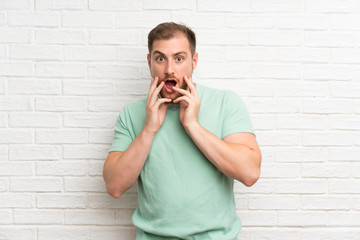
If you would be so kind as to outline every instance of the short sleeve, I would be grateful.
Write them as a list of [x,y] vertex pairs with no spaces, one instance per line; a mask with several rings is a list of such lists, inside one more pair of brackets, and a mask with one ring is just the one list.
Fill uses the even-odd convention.
[[241,98],[233,91],[227,91],[225,97],[224,102],[223,100],[225,110],[224,115],[222,131],[222,138],[234,133],[243,132],[248,132],[254,134],[254,131],[249,114],[245,105]]
[[116,151],[125,151],[131,143],[133,139],[129,130],[128,118],[126,112],[128,111],[124,110],[119,114],[119,116],[116,123],[114,133],[114,138],[112,146],[109,151],[109,152]]

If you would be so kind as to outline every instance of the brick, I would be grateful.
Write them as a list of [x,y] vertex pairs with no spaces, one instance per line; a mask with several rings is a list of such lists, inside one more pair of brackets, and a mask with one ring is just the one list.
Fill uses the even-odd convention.
[[112,210],[103,210],[105,209],[97,210],[93,210],[87,209],[85,210],[65,210],[65,224],[74,225],[106,225],[111,225],[115,224],[115,212]]
[[104,160],[93,160],[95,161],[90,161],[89,171],[89,175],[92,176],[102,176],[103,174],[103,172]]
[[273,65],[265,64],[267,65],[259,64],[250,65],[249,76],[247,77],[252,78],[265,78],[286,79],[300,79],[301,75],[301,71],[300,66],[296,65]]
[[47,127],[59,127],[60,125],[61,115],[58,113],[27,113],[23,112],[21,113],[10,113],[9,116],[9,125],[12,127],[38,127],[42,128]]
[[255,47],[251,48],[245,47],[226,47],[225,50],[225,59],[232,61],[274,61],[277,57],[277,53],[276,49],[270,48]]
[[86,65],[78,63],[47,63],[37,63],[36,66],[36,75],[40,77],[69,77],[80,78],[85,77],[86,71]]
[[72,113],[65,113],[64,120],[64,126],[66,127],[70,127],[91,128],[113,128],[115,124],[117,117],[115,114],[103,113],[76,113],[78,114]]
[[273,227],[269,228],[251,228],[250,231],[250,238],[248,239],[257,240],[263,240],[269,237],[270,236],[276,236],[276,240],[286,240],[290,239],[295,240],[300,240],[302,235],[301,236],[301,232],[302,231],[297,228],[284,228]]
[[277,12],[294,13],[298,12],[302,12],[303,8],[303,4],[302,1],[298,0],[279,1],[277,0],[253,0],[251,6],[252,12],[272,12],[270,13]]
[[275,91],[274,89],[275,94],[273,95],[280,97],[322,97],[327,96],[329,91],[328,89],[329,87],[327,83],[305,82],[294,82],[285,81],[281,82],[275,83]]
[[[11,210],[0,210],[0,224],[11,224],[12,222],[12,214]],[[0,235],[1,238],[3,236],[1,235]],[[0,229],[1,231],[1,227]]]
[[6,21],[6,17],[5,13],[0,13],[0,26],[1,26],[5,25]]
[[197,69],[197,74],[200,78],[209,79],[213,78],[218,80],[220,78],[236,78],[236,79],[248,77],[249,73],[249,66],[248,64],[232,63],[217,63],[213,62],[215,63],[202,63],[202,64],[201,68]]
[[[360,30],[360,16],[357,14],[352,14],[354,15],[348,14],[344,15],[331,15],[331,28],[335,30]],[[357,50],[355,49],[351,49],[355,51]],[[349,56],[350,58],[353,56]]]
[[360,84],[349,83],[347,84],[332,84],[330,87],[330,92],[332,97],[351,98],[355,98],[359,97],[360,88]]
[[62,179],[57,177],[51,177],[53,178],[47,177],[46,178],[40,177],[29,177],[27,178],[10,178],[10,191],[15,192],[60,192],[62,188]]
[[8,192],[4,193],[0,193],[0,208],[32,208],[35,206],[34,203],[34,197],[32,194],[22,193],[11,193]]
[[140,1],[141,0],[126,0],[122,1],[110,0],[89,0],[89,6],[91,10],[96,10],[115,11],[135,11],[140,10],[142,9],[142,5]]
[[356,116],[334,116],[330,117],[330,125],[331,129],[342,130],[360,130],[360,117]]
[[34,135],[33,130],[29,130],[11,129],[0,129],[0,144],[23,143],[32,143],[33,141]]
[[325,30],[328,28],[329,22],[328,17],[323,15],[313,15],[305,14],[307,15],[286,16],[279,16],[278,21],[278,28],[281,29],[297,29],[316,30]]
[[96,95],[94,96],[109,95],[115,95],[116,91],[115,83],[111,82],[112,81],[100,80],[78,80],[76,81],[63,79],[63,91],[65,95],[87,96],[91,96]]
[[352,176],[357,178],[360,177],[360,164],[354,164],[356,165],[352,165],[351,172],[352,170]]
[[61,147],[59,146],[39,145],[11,145],[9,151],[9,160],[55,160],[60,158],[61,154]]
[[42,111],[58,112],[58,111],[62,112],[64,111],[68,112],[75,111],[86,111],[87,109],[87,102],[85,98],[77,97],[66,97],[62,96],[60,97],[37,97],[36,100],[36,109]]
[[359,229],[346,227],[346,228],[339,227],[333,228],[328,227],[324,228],[307,228],[302,230],[302,235],[303,239],[325,239],[329,240],[346,239],[355,239],[360,235],[360,231]]
[[60,24],[60,14],[55,12],[9,12],[8,18],[8,22],[10,26],[18,26],[22,27],[26,26],[37,27],[58,27]]
[[270,130],[275,128],[276,124],[276,118],[275,116],[263,115],[254,115],[256,114],[252,115],[252,119],[251,119],[254,126],[256,126],[256,129],[259,130]]
[[98,145],[92,144],[94,145],[72,145],[64,146],[64,158],[67,159],[104,159],[106,158],[108,154],[109,146],[107,145]]
[[279,196],[254,195],[253,195],[249,197],[249,204],[248,209],[259,210],[294,210],[298,209],[299,205],[299,197],[297,196],[293,196],[289,195],[285,196],[281,196],[279,199]]
[[126,225],[132,225],[132,216],[135,210],[136,209],[117,209],[116,212],[116,222],[117,224]]
[[136,238],[136,235],[137,229],[133,227],[129,226],[118,226],[114,227],[110,226],[93,226],[95,227],[90,227],[90,239],[92,240],[101,239],[103,238],[109,240],[118,240],[120,235],[121,236],[121,240],[132,240]]
[[[127,96],[120,96],[122,97],[112,98],[90,98],[88,102],[89,106],[88,104],[89,111],[96,112],[120,112],[124,106],[128,104],[137,100],[143,99],[143,96],[139,96],[134,98],[130,98]],[[129,92],[124,91],[124,92],[129,93]]]
[[67,30],[35,30],[35,41],[36,43],[45,44],[85,44],[87,41],[87,37],[85,31]]
[[279,61],[290,62],[315,62],[322,63],[329,62],[330,60],[330,49],[320,48],[293,48],[289,47],[291,48],[282,48],[278,49]]
[[230,16],[232,15],[225,17],[225,26],[233,28],[243,28],[248,29],[246,28],[253,29],[270,29],[274,27],[275,25],[275,19],[274,17],[266,16]]
[[313,178],[348,178],[350,175],[351,166],[349,164],[345,164],[341,163],[342,164],[322,163],[305,163],[307,164],[302,164],[301,175],[304,178],[308,178],[306,177]]
[[309,226],[307,227],[321,226],[325,226],[327,225],[328,213],[324,211],[304,211],[298,212],[289,211],[285,212],[279,212],[278,215],[278,225],[281,226],[291,226],[296,227],[294,226],[300,227]]
[[62,25],[66,27],[73,27],[94,28],[112,28],[113,26],[113,16],[109,14],[105,13],[89,12],[83,12],[74,11],[70,12],[63,12],[62,15]]
[[244,46],[248,45],[249,41],[249,32],[246,31],[236,30],[233,29],[232,31],[226,30],[222,30],[220,31],[216,29],[217,30],[200,30],[196,31],[197,37],[197,43],[202,46],[208,46],[206,45],[215,46],[222,46],[226,45],[237,46]]
[[[117,88],[116,94],[119,95],[124,95],[127,97],[122,97],[123,99],[121,100],[126,101],[122,104],[126,104],[131,102],[135,100],[138,100],[145,97],[148,93],[150,85],[149,84],[151,80],[150,79],[139,81],[133,81],[135,80],[127,81],[122,81],[116,84],[116,90]],[[134,96],[130,98],[128,94],[134,95]]]
[[360,184],[360,179],[329,179],[329,193],[333,193],[337,194],[339,193],[346,194],[358,194],[360,193],[359,182]]
[[352,198],[351,196],[352,209],[356,210],[360,210],[360,197],[354,196]]
[[355,67],[346,65],[332,65],[312,64],[310,65],[305,65],[304,67],[304,71],[303,76],[305,80],[322,80],[326,81],[333,80],[344,81],[348,81],[353,79],[357,73],[357,69]]
[[8,146],[6,146],[0,145],[0,159],[3,161],[8,161]]
[[85,194],[79,194],[59,193],[60,194],[54,193],[40,193],[38,194],[37,195],[37,202],[36,204],[37,208],[50,208],[61,209],[86,208],[87,206],[87,198]]
[[15,77],[22,76],[20,77],[28,76],[32,76],[34,72],[34,69],[33,64],[29,63],[25,63],[18,62],[14,63],[0,63],[0,76],[6,76]]
[[290,194],[288,193],[297,194],[302,193],[306,194],[317,193],[325,193],[327,190],[327,183],[325,179],[313,179],[309,180],[276,180],[275,185],[275,189],[276,193],[283,193]]
[[64,49],[64,59],[66,60],[83,61],[100,61],[115,60],[116,56],[116,51],[115,47],[111,46],[78,46],[75,47],[71,46],[65,46]]
[[[102,177],[65,177],[65,191],[68,192],[105,192],[105,185],[104,181]],[[89,200],[89,204],[90,206],[90,202]]]
[[355,135],[353,133],[345,132],[312,132],[304,131],[302,137],[302,145],[305,146],[352,146],[353,144]]
[[334,147],[330,148],[329,146],[329,155],[328,160],[331,161],[342,161],[340,162],[349,161],[359,161],[360,152],[360,148],[352,147]]
[[162,14],[156,14],[144,12],[130,12],[132,13],[120,12],[122,13],[115,14],[114,19],[115,17],[115,27],[118,28],[145,28],[143,27],[150,28],[154,27],[157,25],[162,22],[165,22],[172,18],[170,13],[163,12]]
[[260,178],[256,183],[255,185],[250,188],[246,186],[239,182],[235,182],[234,187],[234,192],[242,194],[247,193],[267,194],[275,192],[274,191],[274,186],[275,188],[274,181],[272,180],[266,179],[262,179]]
[[27,79],[19,78],[15,78],[10,81],[8,81],[8,90],[10,94],[16,94],[41,95],[45,95],[60,94],[62,86],[61,85],[61,81],[57,79],[43,79],[35,78]]
[[239,1],[233,0],[228,0],[221,2],[214,0],[207,1],[205,0],[199,0],[198,3],[198,11],[201,12],[250,12],[251,10],[251,5],[250,0],[243,0]]
[[0,237],[3,239],[7,240],[8,239],[20,239],[33,240],[37,240],[37,232],[36,227],[26,226],[17,226],[11,225],[5,226],[7,225],[4,225],[0,226],[0,233],[1,233]]
[[133,62],[137,61],[142,63],[145,61],[148,51],[147,47],[136,46],[136,47],[131,46],[127,47],[120,46],[118,47],[117,48],[117,53],[116,60],[126,63],[131,59],[132,63]]
[[336,210],[350,210],[350,201],[348,197],[328,196],[319,196],[315,195],[313,196],[301,196],[301,201],[302,209],[309,210],[329,210],[333,211]]
[[0,43],[27,43],[31,42],[31,31],[28,29],[6,28],[8,29],[0,29]]
[[91,44],[102,44],[123,45],[137,45],[141,43],[141,33],[136,30],[114,30],[110,31],[91,31],[90,34],[90,38],[89,40]]
[[334,63],[355,63],[359,64],[360,62],[360,49],[333,49],[332,52],[332,59]]
[[40,226],[36,229],[38,230],[38,236],[37,240],[65,240],[72,239],[75,235],[77,240],[89,240],[89,227],[85,226]]
[[304,45],[307,47],[353,47],[355,46],[355,42],[356,36],[354,35],[341,33],[315,32],[305,32],[304,41]]
[[34,109],[34,99],[35,98],[26,96],[27,97],[21,96],[3,96],[5,97],[0,96],[0,110],[5,111],[29,111]]
[[5,161],[1,163],[0,168],[0,176],[26,176],[33,175],[34,171],[33,172],[34,165],[33,163],[21,162],[5,162]]
[[14,210],[13,215],[15,225],[16,224],[63,224],[64,222],[64,215],[62,210]]
[[37,130],[36,133],[36,143],[39,144],[61,144],[66,143],[64,144],[79,143],[87,143],[88,141],[88,132],[87,130],[77,129],[66,129],[62,130],[58,129],[59,130]]
[[[225,85],[223,82],[217,81],[217,83],[221,84],[221,85],[226,87],[223,89],[233,89],[238,95],[243,97],[247,96],[252,97],[256,96],[263,97],[269,97],[274,95],[274,88],[273,84],[272,84],[267,81],[259,80],[255,80],[253,79],[248,81],[244,80],[245,81],[240,81],[233,79],[229,79]],[[208,87],[208,80],[206,80],[206,84]]]
[[261,99],[257,98],[258,99],[251,100],[248,105],[252,112],[257,113],[296,113],[300,112],[300,105],[298,101],[297,100],[285,99],[272,99],[266,98]]
[[194,10],[196,9],[196,5],[193,1],[189,0],[179,1],[170,0],[172,1],[154,0],[147,0],[149,1],[145,1],[143,7],[146,10]]
[[304,113],[309,113],[328,114],[353,113],[353,101],[349,100],[329,99],[318,99],[316,100],[304,100],[303,103],[302,109]]
[[88,5],[87,0],[64,0],[60,1],[52,0],[37,0],[36,3],[36,9],[39,10],[59,10],[78,9],[87,9]]
[[260,226],[268,227],[272,226],[277,225],[277,219],[276,212],[274,211],[257,211],[251,210],[253,211],[238,211],[237,214],[240,218],[242,222],[242,226],[246,227],[249,226],[249,227]]
[[119,198],[117,199],[112,198],[110,195],[104,193],[104,194],[97,193],[95,194],[89,194],[88,196],[89,206],[92,208],[101,208],[99,209],[108,208],[113,209],[122,208],[120,209],[127,208],[133,208],[131,209],[137,208],[138,203],[138,199],[136,194],[132,194],[126,193]]
[[315,0],[317,1],[311,0],[305,0],[305,11],[307,12],[314,13],[348,13],[353,12],[356,8],[356,0]]
[[[0,59],[6,59],[8,58],[7,47],[6,45],[0,45]],[[1,89],[0,92],[1,93],[2,93]],[[1,83],[0,86],[1,88]],[[0,21],[1,23],[1,19]]]
[[0,178],[0,192],[8,192],[9,190],[9,182],[7,178]]
[[360,225],[359,220],[360,222],[360,215],[356,212],[336,211],[330,211],[329,214],[329,226],[334,226],[339,227],[337,226],[351,227],[351,226],[355,227],[359,227]]
[[304,130],[321,130],[326,129],[327,122],[325,116],[302,115],[301,115],[292,115],[288,116],[282,116],[277,118],[277,128],[280,129],[288,129],[295,130],[299,129]]
[[4,113],[0,113],[0,127],[3,128],[7,127],[8,125],[8,115]]
[[61,60],[62,58],[62,50],[61,46],[45,45],[22,45],[16,44],[18,45],[11,45],[10,48],[10,58],[13,59],[17,59],[36,60]]
[[278,164],[262,164],[261,169],[261,178],[296,178],[301,174],[299,174],[301,169],[299,164],[280,164],[276,163]]
[[34,5],[34,1],[30,0],[19,0],[15,1],[11,0],[2,0],[0,3],[0,10],[32,10]]
[[40,162],[37,162],[36,167],[36,172],[38,176],[83,176],[87,174],[88,168],[88,163],[84,161],[44,161]]
[[311,162],[325,162],[328,158],[328,153],[326,149],[325,148],[309,147],[303,148],[305,147],[299,148],[301,147],[278,147],[276,150],[276,161],[279,162],[302,162],[306,163]]
[[302,42],[302,35],[298,32],[286,32],[280,31],[282,32],[266,31],[257,31],[255,32],[251,32],[250,35],[250,39],[249,41],[250,45],[259,46],[299,46]]
[[89,143],[107,144],[111,144],[113,140],[114,132],[114,130],[100,129],[102,130],[89,130]]
[[89,64],[88,69],[88,77],[92,78],[103,79],[121,79],[125,80],[132,79],[142,79],[149,70],[144,66],[145,67],[131,65],[123,66],[125,65],[103,64]]

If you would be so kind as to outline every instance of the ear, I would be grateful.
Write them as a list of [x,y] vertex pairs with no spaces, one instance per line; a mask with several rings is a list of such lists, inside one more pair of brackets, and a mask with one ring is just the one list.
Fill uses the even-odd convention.
[[192,64],[193,70],[196,68],[198,60],[198,54],[199,53],[195,52],[192,60]]
[[147,54],[147,58],[148,64],[149,69],[151,69],[151,61],[150,54]]

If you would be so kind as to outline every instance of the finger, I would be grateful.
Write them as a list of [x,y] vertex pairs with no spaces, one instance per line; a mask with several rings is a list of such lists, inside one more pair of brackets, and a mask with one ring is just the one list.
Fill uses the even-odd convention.
[[156,75],[156,77],[151,79],[151,82],[148,94],[148,101],[146,102],[150,102],[152,95],[153,92],[156,87],[158,81],[158,77]]
[[181,89],[182,88],[173,87],[172,89],[182,94],[183,95],[190,97],[192,97],[191,93],[187,90]]
[[184,76],[184,79],[187,84],[189,88],[191,93],[192,93],[192,95],[196,96],[197,94],[196,87],[194,83],[193,82],[191,77],[189,78],[186,76]]
[[[162,103],[163,105],[162,107],[164,107],[164,105],[168,105],[169,105],[169,104],[172,100],[168,98],[160,98],[162,99],[158,99],[154,105],[154,107],[159,108],[159,107]],[[167,109],[167,106],[166,107]]]
[[155,102],[158,98],[158,96],[165,83],[163,82],[161,82],[154,90],[151,95],[150,103],[151,105],[155,103]]
[[187,96],[183,96],[179,97],[172,102],[177,103],[183,101],[187,103],[188,105],[192,103],[191,99]]

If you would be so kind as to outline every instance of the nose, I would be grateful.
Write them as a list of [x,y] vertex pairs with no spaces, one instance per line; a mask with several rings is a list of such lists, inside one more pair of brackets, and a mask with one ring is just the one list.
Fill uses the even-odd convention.
[[174,67],[172,61],[167,61],[167,63],[165,71],[166,71],[165,73],[169,75],[175,74],[174,73]]

